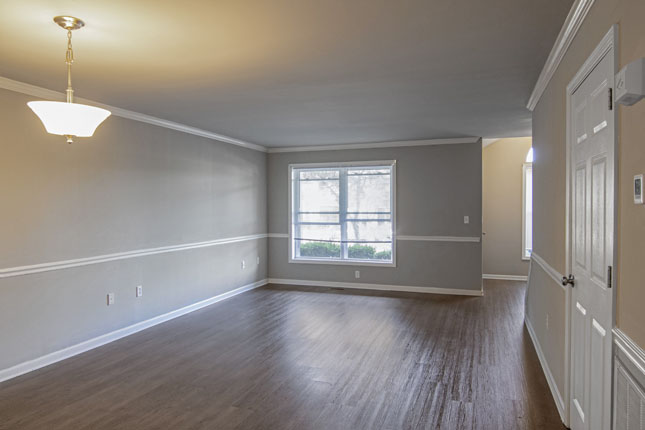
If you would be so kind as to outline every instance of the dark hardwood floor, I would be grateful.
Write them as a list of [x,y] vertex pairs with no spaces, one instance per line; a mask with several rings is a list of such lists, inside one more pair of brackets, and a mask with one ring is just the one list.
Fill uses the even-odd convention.
[[388,294],[340,290],[270,286],[254,290],[43,369],[0,384],[0,429],[363,429],[563,429],[531,341],[523,323],[524,283],[486,281],[484,298],[411,294]]

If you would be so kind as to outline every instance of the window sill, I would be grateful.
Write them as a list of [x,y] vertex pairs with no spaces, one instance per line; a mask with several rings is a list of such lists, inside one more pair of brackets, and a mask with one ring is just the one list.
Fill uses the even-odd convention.
[[396,267],[396,263],[392,261],[393,262],[377,262],[366,260],[348,260],[314,259],[306,259],[302,258],[296,259],[290,258],[288,263],[307,264],[314,264],[337,265],[360,266],[389,267]]

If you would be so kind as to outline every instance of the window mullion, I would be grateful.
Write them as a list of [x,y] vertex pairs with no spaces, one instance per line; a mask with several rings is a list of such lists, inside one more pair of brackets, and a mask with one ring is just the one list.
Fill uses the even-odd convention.
[[293,244],[293,250],[295,258],[300,257],[300,241],[293,239],[301,237],[301,231],[299,215],[300,209],[300,171],[294,171],[295,179],[292,176],[293,186],[293,200],[294,198],[293,207],[292,220],[293,238],[292,236]]
[[339,169],[339,219],[341,230],[341,259],[348,259],[347,228],[347,218],[348,196],[348,191],[347,168]]

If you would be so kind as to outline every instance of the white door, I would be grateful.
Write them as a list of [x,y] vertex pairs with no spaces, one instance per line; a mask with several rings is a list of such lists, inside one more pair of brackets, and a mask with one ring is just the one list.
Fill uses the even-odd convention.
[[587,429],[610,430],[611,374],[613,311],[612,274],[614,234],[614,114],[611,104],[611,88],[613,84],[613,47],[602,59],[571,96],[571,163],[570,167],[571,201],[571,266],[575,281],[572,289],[571,312],[571,375],[570,422],[572,430]]

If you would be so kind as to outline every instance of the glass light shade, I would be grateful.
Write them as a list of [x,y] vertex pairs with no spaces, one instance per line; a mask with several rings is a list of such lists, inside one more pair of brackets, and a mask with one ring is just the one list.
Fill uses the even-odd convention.
[[110,111],[97,107],[81,104],[63,102],[47,101],[34,101],[26,103],[40,119],[44,125],[48,133],[59,135],[68,135],[80,137],[87,137],[92,136],[97,127],[109,116],[112,115]]

